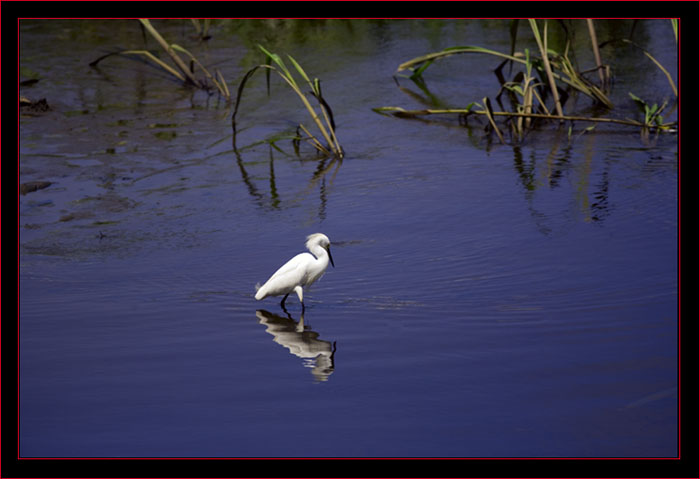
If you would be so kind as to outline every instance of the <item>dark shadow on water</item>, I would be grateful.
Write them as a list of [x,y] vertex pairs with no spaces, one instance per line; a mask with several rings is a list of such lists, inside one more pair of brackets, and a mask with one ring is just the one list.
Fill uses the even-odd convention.
[[[584,222],[602,222],[609,214],[611,206],[609,201],[610,175],[610,159],[606,156],[601,159],[596,158],[595,136],[590,135],[580,140],[583,144],[581,158],[574,162],[572,142],[560,129],[554,137],[547,153],[538,158],[537,149],[531,149],[527,160],[520,146],[513,146],[513,159],[515,171],[533,220],[542,234],[549,235],[553,232],[554,225],[559,222],[556,217],[557,213],[541,211],[536,207],[537,199],[562,187],[563,179],[568,179],[571,196],[574,204]],[[544,204],[540,199],[539,204]],[[563,187],[567,187],[565,181]]]
[[233,152],[240,171],[242,180],[246,186],[249,194],[258,207],[276,210],[284,209],[300,201],[311,193],[319,185],[319,204],[318,215],[321,222],[326,218],[327,196],[327,186],[326,177],[331,173],[328,184],[332,184],[342,164],[342,158],[324,156],[313,158],[303,158],[295,148],[296,159],[301,162],[317,162],[316,168],[304,189],[300,188],[290,192],[285,196],[289,199],[283,199],[277,185],[275,169],[275,160],[274,149],[287,155],[278,147],[270,142],[268,159],[269,163],[269,198],[258,189],[247,170],[240,150],[234,147]]
[[243,183],[246,185],[249,194],[253,199],[256,204],[261,205],[263,201],[264,196],[258,191],[256,186],[252,181],[244,165],[242,158],[240,154],[237,150],[234,150],[237,165],[238,165]]
[[266,326],[266,332],[273,336],[273,341],[288,349],[292,355],[302,358],[304,366],[311,368],[311,373],[317,383],[327,381],[329,377],[335,370],[334,357],[336,349],[336,343],[318,339],[319,333],[312,331],[310,326],[304,324],[304,317],[303,312],[299,321],[295,321],[291,314],[287,313],[285,317],[262,310],[257,310],[256,315],[260,324]]

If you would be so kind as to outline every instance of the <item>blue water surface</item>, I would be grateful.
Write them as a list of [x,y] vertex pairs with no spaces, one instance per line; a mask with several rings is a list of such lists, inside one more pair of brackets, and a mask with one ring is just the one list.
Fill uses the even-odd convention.
[[[55,73],[21,94],[46,96],[53,111],[20,119],[20,181],[52,181],[52,186],[20,197],[20,440],[21,457],[675,457],[678,452],[678,148],[675,134],[644,137],[635,128],[576,125],[544,124],[518,144],[500,145],[477,118],[462,127],[454,116],[428,121],[388,117],[371,111],[378,106],[426,107],[429,97],[409,79],[391,79],[400,62],[450,46],[472,44],[508,51],[508,23],[415,21],[292,23],[268,25],[270,48],[291,55],[322,81],[346,154],[342,160],[320,159],[306,144],[298,157],[289,141],[255,143],[309,121],[301,105],[278,78],[268,99],[260,72],[242,101],[237,154],[231,144],[230,108],[217,96],[182,87],[145,61],[116,57],[94,70],[85,65],[112,45],[135,48],[143,41],[136,24],[115,21],[113,30],[87,31],[83,22],[20,22],[21,66],[38,74]],[[305,294],[305,314],[293,294],[282,310],[277,297],[255,302],[253,288],[304,247],[305,237],[315,231],[329,235],[335,266]],[[499,93],[493,57],[461,55],[439,61],[424,74],[434,101],[457,107]],[[234,91],[246,70],[264,59],[255,50],[257,25],[214,23],[210,42],[190,45],[207,65],[218,65]],[[640,52],[615,53],[619,70],[612,97],[621,116],[639,115],[627,92],[673,98],[666,79]],[[674,68],[673,34],[670,30],[646,45]],[[186,42],[192,26],[175,21],[153,23],[174,41]],[[66,81],[60,70],[78,66],[85,72]],[[576,107],[590,113],[586,97]],[[52,47],[63,57],[47,59]]]

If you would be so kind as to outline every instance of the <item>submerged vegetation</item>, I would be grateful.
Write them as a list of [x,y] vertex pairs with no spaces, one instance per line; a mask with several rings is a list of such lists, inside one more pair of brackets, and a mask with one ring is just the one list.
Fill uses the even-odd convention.
[[[558,21],[566,36],[564,51],[556,51],[549,45],[548,38],[549,21],[540,22],[529,18],[529,25],[539,53],[534,54],[526,48],[521,52],[514,52],[519,21],[512,20],[510,29],[512,52],[505,53],[478,46],[462,46],[446,48],[440,51],[420,56],[400,64],[396,72],[410,71],[408,78],[423,90],[428,91],[423,74],[435,61],[459,54],[485,54],[499,58],[501,62],[494,71],[501,87],[494,98],[502,110],[494,110],[490,98],[484,97],[480,103],[474,101],[461,108],[434,108],[411,110],[396,106],[386,106],[374,108],[375,112],[406,118],[440,114],[456,114],[465,123],[470,116],[484,116],[492,132],[505,144],[506,139],[495,118],[505,118],[505,128],[511,132],[511,137],[515,143],[522,141],[527,132],[543,121],[610,123],[641,128],[645,136],[651,131],[674,132],[676,122],[664,122],[661,113],[669,102],[664,101],[660,108],[655,102],[652,106],[630,92],[629,96],[634,100],[644,115],[643,121],[625,118],[585,116],[565,113],[565,105],[571,95],[580,94],[586,95],[599,107],[610,112],[615,108],[608,95],[611,82],[611,67],[602,63],[600,49],[615,42],[631,45],[639,49],[664,73],[676,98],[677,90],[670,74],[651,54],[628,39],[619,39],[598,43],[593,20],[587,18],[586,23],[597,68],[586,72],[577,71],[570,57],[570,33],[563,21]],[[506,66],[519,68],[510,80],[506,80],[502,72]],[[584,73],[597,72],[599,86],[587,78]],[[505,108],[501,100],[502,95],[510,102],[510,109]],[[671,21],[675,34],[677,42],[677,22]],[[592,131],[591,126],[583,131]]]

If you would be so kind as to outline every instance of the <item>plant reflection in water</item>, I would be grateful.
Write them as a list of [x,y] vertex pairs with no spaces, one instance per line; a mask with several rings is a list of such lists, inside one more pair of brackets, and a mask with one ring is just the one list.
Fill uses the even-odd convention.
[[260,324],[266,325],[266,332],[272,335],[275,342],[285,347],[295,356],[302,358],[304,366],[310,368],[316,382],[327,381],[334,370],[334,356],[336,349],[336,343],[318,339],[319,333],[312,331],[309,326],[305,325],[303,312],[299,321],[295,321],[287,311],[287,318],[264,310],[257,310],[256,314]]

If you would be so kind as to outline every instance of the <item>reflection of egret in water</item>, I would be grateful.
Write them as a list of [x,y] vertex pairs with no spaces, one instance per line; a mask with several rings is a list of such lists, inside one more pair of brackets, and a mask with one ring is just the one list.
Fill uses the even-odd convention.
[[260,323],[266,326],[266,332],[274,336],[274,341],[288,349],[290,353],[303,359],[304,366],[311,368],[311,373],[317,381],[326,381],[334,370],[334,355],[336,348],[336,343],[318,339],[319,333],[312,331],[309,326],[304,325],[304,316],[302,312],[300,321],[295,321],[288,312],[286,318],[263,310],[257,310],[256,314]]

